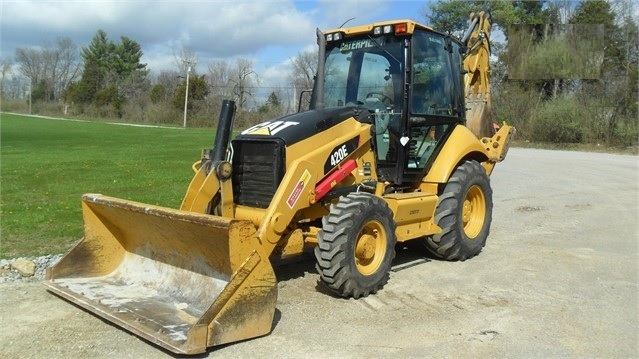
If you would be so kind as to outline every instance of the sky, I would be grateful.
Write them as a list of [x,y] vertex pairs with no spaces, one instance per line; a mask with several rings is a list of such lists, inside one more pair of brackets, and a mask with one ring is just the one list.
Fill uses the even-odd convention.
[[201,74],[206,73],[208,64],[215,60],[232,60],[239,57],[251,59],[262,83],[276,85],[285,78],[289,70],[288,62],[299,53],[316,47],[315,29],[333,29],[350,19],[347,26],[358,25],[378,21],[409,18],[425,24],[424,11],[426,0],[227,0],[0,0],[0,59],[13,59],[16,48],[37,47],[55,43],[57,38],[68,37],[79,47],[87,47],[98,29],[105,30],[109,39],[118,42],[123,35],[139,43],[144,54],[142,60],[154,74],[162,70],[177,70],[174,54],[186,47],[197,55],[199,61],[196,71]]

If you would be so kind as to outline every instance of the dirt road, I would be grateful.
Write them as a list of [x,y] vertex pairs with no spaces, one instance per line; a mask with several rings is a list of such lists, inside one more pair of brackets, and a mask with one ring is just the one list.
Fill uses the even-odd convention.
[[[639,357],[638,225],[639,209],[639,169],[637,156],[537,150],[512,148],[505,163],[498,165],[491,179],[494,190],[493,224],[486,248],[478,257],[459,264],[432,260],[417,246],[400,248],[389,283],[378,295],[359,300],[336,299],[317,290],[318,277],[311,260],[277,268],[280,289],[274,330],[269,336],[213,349],[203,357],[218,358],[240,357],[315,358],[408,357],[499,357],[506,358],[541,357],[597,357],[608,358]],[[170,354],[48,293],[41,284],[0,284],[0,358],[164,358]]]

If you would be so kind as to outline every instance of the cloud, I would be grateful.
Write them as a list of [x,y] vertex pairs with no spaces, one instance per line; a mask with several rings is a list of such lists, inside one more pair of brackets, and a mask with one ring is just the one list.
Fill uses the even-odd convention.
[[231,6],[219,7],[215,21],[208,17],[202,17],[193,22],[189,23],[192,44],[199,48],[208,49],[207,54],[217,57],[224,57],[242,54],[254,54],[269,46],[283,46],[303,43],[314,34],[313,20],[310,16],[296,10],[293,1],[267,1],[261,2],[253,1],[251,2],[241,2]]
[[387,13],[391,4],[391,0],[353,0],[349,1],[339,0],[316,0],[320,9],[320,13],[324,14],[324,21],[329,29],[339,28],[343,23],[347,22],[346,26],[359,25],[369,23],[372,21],[389,20]]
[[175,51],[183,46],[190,48],[202,59],[225,58],[240,56],[251,56],[270,46],[306,45],[309,37],[314,36],[314,22],[310,13],[298,10],[293,0],[261,1],[235,0],[215,1],[166,1],[138,0],[120,1],[116,0],[80,1],[5,0],[2,4],[2,57],[13,57],[16,47],[31,47],[53,42],[57,37],[69,37],[79,46],[87,46],[98,29],[103,29],[112,40],[119,41],[120,36],[126,36],[140,43],[145,54],[144,62],[167,65],[168,61],[162,57],[172,57]]
[[315,29],[333,29],[353,17],[347,26],[411,16],[420,2],[411,0],[182,0],[0,0],[0,57],[13,58],[17,47],[32,47],[53,44],[58,37],[68,37],[79,47],[87,47],[98,29],[104,30],[110,39],[117,42],[121,36],[126,36],[139,43],[144,54],[142,61],[154,74],[164,70],[177,70],[174,54],[186,47],[199,58],[198,73],[206,73],[208,65],[215,60],[226,60],[232,62],[239,57],[253,60],[257,71],[262,79],[262,86],[285,86],[290,68],[289,59],[306,50],[316,50]]

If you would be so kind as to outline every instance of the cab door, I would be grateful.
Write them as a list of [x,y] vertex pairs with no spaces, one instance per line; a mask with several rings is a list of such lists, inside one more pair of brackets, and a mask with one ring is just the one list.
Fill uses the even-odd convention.
[[423,31],[416,31],[411,40],[411,54],[410,59],[411,73],[409,87],[409,114],[407,124],[406,133],[409,140],[405,152],[403,180],[407,182],[419,181],[427,171],[448,136],[456,125],[464,122],[461,57],[460,46],[445,35]]

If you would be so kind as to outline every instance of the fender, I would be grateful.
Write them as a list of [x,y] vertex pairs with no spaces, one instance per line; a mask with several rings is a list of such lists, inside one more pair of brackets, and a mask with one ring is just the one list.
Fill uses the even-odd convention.
[[462,125],[456,125],[427,174],[422,181],[432,183],[446,183],[454,170],[463,159],[474,159],[481,163],[489,159],[485,148],[473,133],[466,127]]

